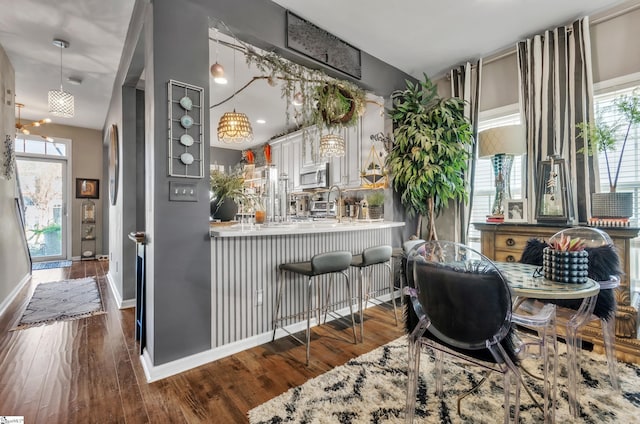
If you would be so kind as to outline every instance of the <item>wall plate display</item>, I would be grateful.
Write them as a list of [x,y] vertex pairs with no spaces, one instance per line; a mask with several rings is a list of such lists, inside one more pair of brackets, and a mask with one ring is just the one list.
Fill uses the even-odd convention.
[[169,168],[169,176],[189,178],[204,178],[203,156],[204,152],[203,138],[204,134],[203,88],[170,79],[168,86],[168,103],[169,147],[168,152]]

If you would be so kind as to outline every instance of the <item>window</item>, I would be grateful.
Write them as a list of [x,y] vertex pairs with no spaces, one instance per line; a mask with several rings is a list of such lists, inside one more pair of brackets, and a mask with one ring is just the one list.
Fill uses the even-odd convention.
[[31,138],[32,137],[19,136],[21,137],[16,137],[14,150],[18,153],[49,156],[66,157],[67,155],[67,143],[55,142],[49,139]]
[[[473,203],[471,206],[471,222],[485,222],[486,216],[491,214],[491,210],[493,205],[495,194],[495,185],[494,176],[492,168],[492,162],[490,158],[478,158],[476,164],[473,191]],[[481,116],[479,121],[478,128],[479,132],[487,129],[501,126],[518,124],[522,121],[519,113],[507,113],[500,116],[485,119]],[[510,185],[511,197],[515,199],[520,199],[522,195],[522,156],[516,156],[512,166],[510,178]],[[480,232],[471,224],[468,235],[469,235],[468,243],[472,247],[480,251]]]
[[[640,191],[640,130],[636,124],[629,133],[624,153],[624,159],[620,167],[616,192],[634,192],[634,197],[633,219],[636,223],[640,217],[639,199]],[[624,95],[630,95],[634,90],[640,90],[640,84],[630,88],[615,90],[604,90],[594,97],[594,104],[595,114],[608,122],[613,123],[622,116],[611,107],[615,98]],[[631,241],[630,270],[631,293],[640,291],[640,241],[637,237]],[[604,153],[599,153],[598,159],[600,179],[600,192],[609,192],[609,182],[607,170],[607,164]],[[608,152],[608,157],[611,168],[612,179],[615,179],[615,175],[623,141],[622,137],[618,141],[614,150]]]

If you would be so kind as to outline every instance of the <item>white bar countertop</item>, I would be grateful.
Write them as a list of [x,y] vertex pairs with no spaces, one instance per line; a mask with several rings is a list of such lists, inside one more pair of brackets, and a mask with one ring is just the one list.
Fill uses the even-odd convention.
[[340,223],[334,220],[323,221],[309,221],[278,223],[274,223],[259,225],[243,223],[237,223],[230,225],[216,225],[216,223],[211,223],[210,228],[210,235],[213,237],[247,237],[302,234],[355,231],[377,229],[382,229],[405,226],[405,222],[399,222],[375,220],[364,220],[348,221]]

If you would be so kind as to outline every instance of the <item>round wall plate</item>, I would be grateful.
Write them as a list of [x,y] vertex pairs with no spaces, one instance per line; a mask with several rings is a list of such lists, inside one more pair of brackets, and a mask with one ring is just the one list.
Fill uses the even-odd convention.
[[188,115],[183,115],[180,120],[181,125],[185,128],[187,129],[191,127],[194,123],[194,119],[190,116]]
[[194,162],[194,158],[192,154],[187,152],[180,155],[180,159],[184,164],[189,165],[193,163]]
[[188,134],[183,134],[180,138],[180,143],[183,145],[188,147],[194,144],[194,140],[192,136]]
[[192,108],[192,104],[193,106],[192,100],[187,96],[183,96],[179,101],[180,104],[185,110],[190,111]]

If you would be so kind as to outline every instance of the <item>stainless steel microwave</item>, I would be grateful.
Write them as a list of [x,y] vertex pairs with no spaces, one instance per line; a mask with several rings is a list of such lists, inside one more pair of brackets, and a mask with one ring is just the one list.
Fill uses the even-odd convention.
[[316,166],[310,167],[306,167],[301,170],[300,177],[300,184],[301,188],[305,189],[320,188],[329,188],[329,162]]

